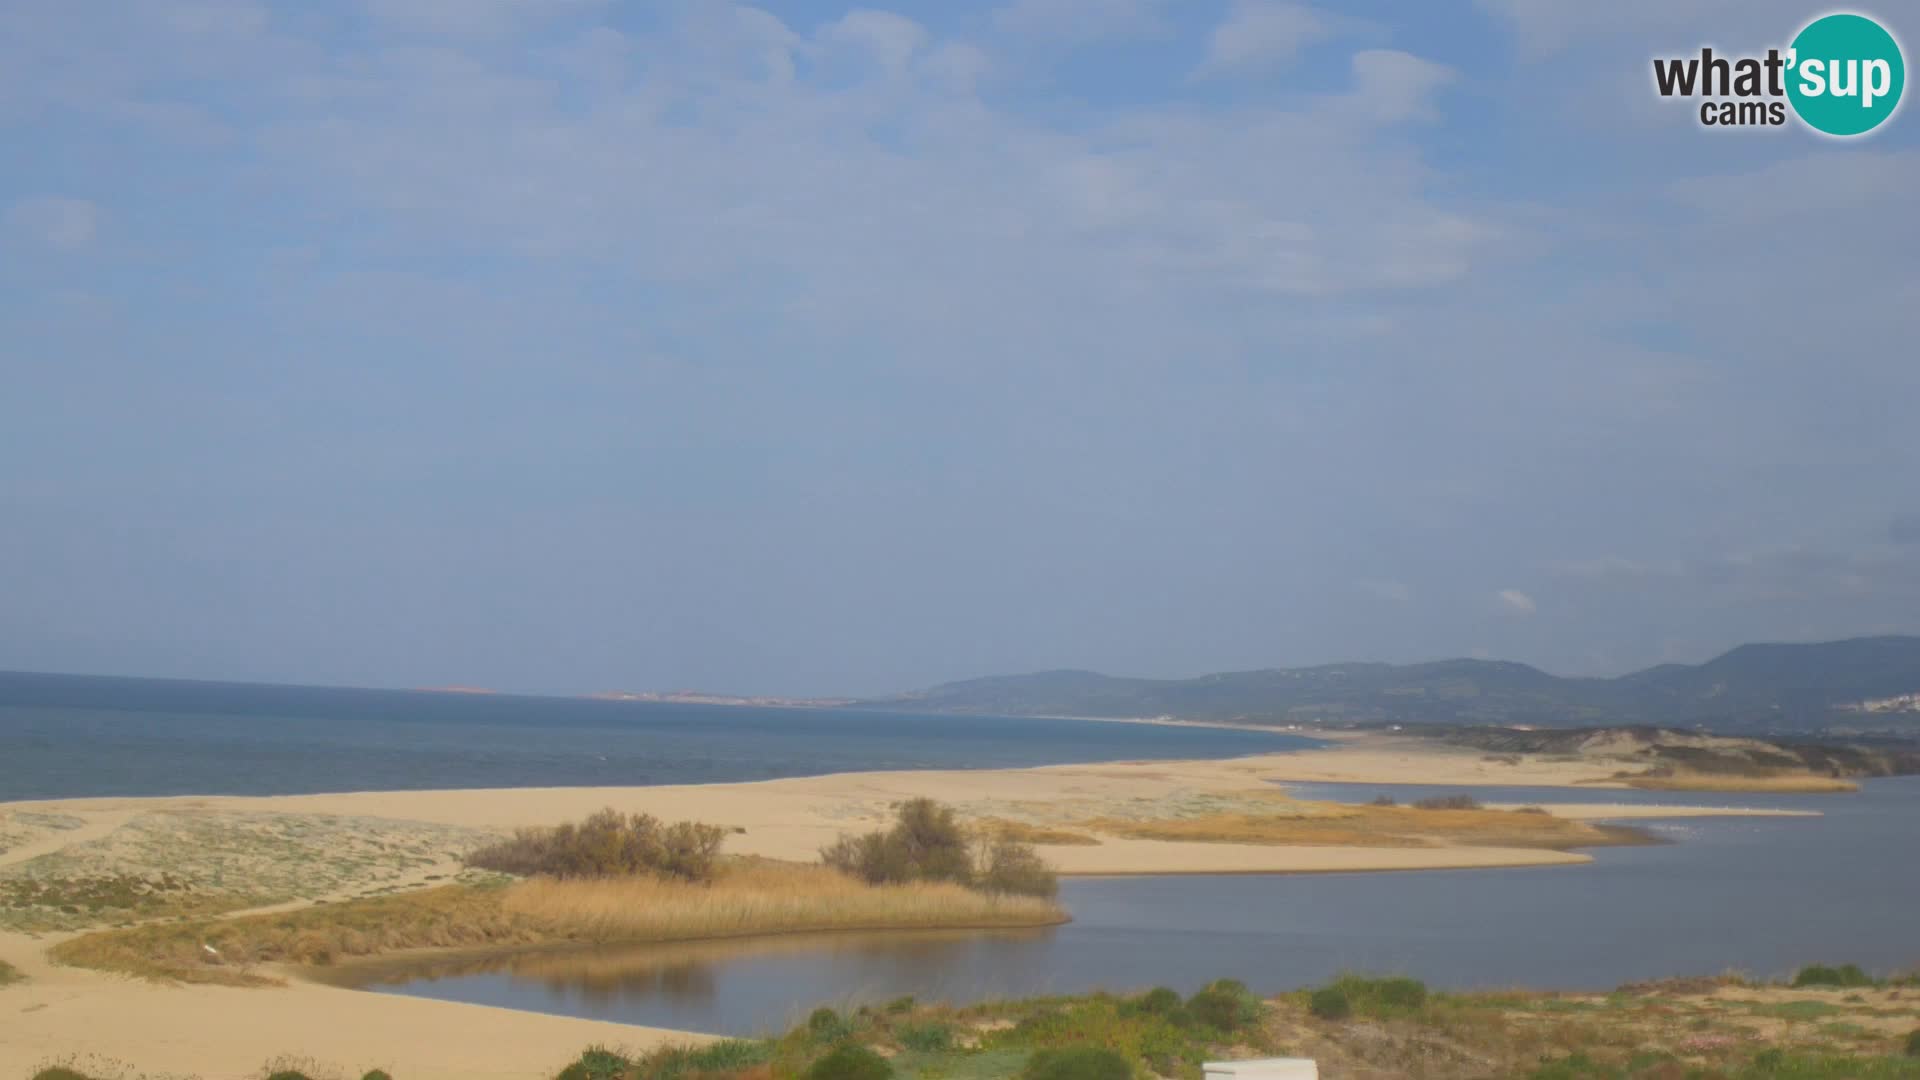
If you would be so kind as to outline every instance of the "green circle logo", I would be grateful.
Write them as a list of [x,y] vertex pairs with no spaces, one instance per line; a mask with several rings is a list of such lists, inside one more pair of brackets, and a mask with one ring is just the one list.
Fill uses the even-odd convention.
[[1879,126],[1896,112],[1904,86],[1904,59],[1896,39],[1876,21],[1860,15],[1844,13],[1822,16],[1802,29],[1791,44],[1788,96],[1795,112],[1808,126],[1828,135],[1842,137],[1861,135]]

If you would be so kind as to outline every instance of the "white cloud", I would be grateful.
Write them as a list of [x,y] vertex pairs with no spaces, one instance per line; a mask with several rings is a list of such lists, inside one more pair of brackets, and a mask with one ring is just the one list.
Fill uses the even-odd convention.
[[95,241],[100,228],[101,212],[94,203],[79,199],[55,197],[22,199],[7,210],[6,221],[10,231],[39,245],[59,251],[76,251],[88,247]]
[[1432,100],[1437,91],[1455,79],[1455,73],[1446,66],[1398,50],[1365,50],[1355,54],[1351,61],[1355,81],[1354,100],[1365,114],[1379,121],[1388,123],[1434,116]]
[[926,48],[930,37],[926,29],[914,20],[894,13],[869,9],[856,9],[824,28],[820,35],[825,41],[851,44],[866,51],[884,68],[895,73],[904,71],[917,54]]
[[1521,590],[1511,588],[1499,590],[1495,595],[1500,607],[1509,613],[1521,616],[1530,616],[1536,613],[1537,605],[1533,598]]
[[1333,28],[1326,15],[1305,4],[1264,0],[1237,0],[1226,19],[1214,29],[1210,38],[1206,57],[1200,69],[1203,74],[1245,73],[1268,69],[1290,63],[1306,47],[1331,35]]

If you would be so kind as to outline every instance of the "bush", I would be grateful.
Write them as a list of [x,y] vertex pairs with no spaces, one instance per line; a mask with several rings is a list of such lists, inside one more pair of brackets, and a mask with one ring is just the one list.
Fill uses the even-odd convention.
[[887,1061],[871,1050],[855,1044],[842,1044],[813,1063],[805,1072],[805,1080],[889,1080],[894,1073]]
[[1471,795],[1461,794],[1457,795],[1437,796],[1417,800],[1412,805],[1415,809],[1428,810],[1477,810],[1482,808],[1480,802]]
[[825,864],[872,884],[900,883],[925,880],[972,884],[974,874],[965,834],[951,809],[924,797],[901,803],[892,828],[856,837],[844,837],[821,852]]
[[1001,837],[987,845],[976,884],[983,892],[1051,898],[1058,894],[1058,877],[1045,863],[1031,845]]
[[622,1055],[600,1047],[592,1047],[582,1053],[581,1057],[558,1074],[558,1080],[618,1080],[626,1074],[633,1063]]
[[375,1068],[363,1074],[361,1080],[392,1080],[391,1074],[382,1069]]
[[1032,1055],[1021,1075],[1022,1080],[1132,1080],[1133,1070],[1127,1059],[1114,1050],[1094,1047],[1076,1047],[1064,1049],[1043,1049]]
[[915,798],[898,806],[895,823],[888,829],[857,836],[843,836],[820,852],[825,865],[871,884],[891,884],[924,881],[952,882],[994,893],[1048,897],[1057,894],[1057,879],[1029,844],[1003,837],[985,844],[977,860],[953,810],[927,798]]
[[1309,1010],[1315,1017],[1325,1020],[1344,1020],[1352,1014],[1352,1004],[1346,992],[1337,987],[1326,987],[1314,991],[1309,998]]
[[1847,964],[1836,967],[1821,965],[1812,965],[1800,968],[1791,984],[1795,987],[1869,987],[1875,985],[1876,981],[1855,964]]
[[1904,1049],[1906,1056],[1914,1058],[1920,1058],[1920,1029],[1916,1029],[1907,1036]]
[[716,826],[684,821],[667,826],[646,813],[627,815],[609,808],[595,813],[577,825],[570,823],[550,828],[521,828],[511,837],[477,848],[464,861],[470,867],[524,876],[547,875],[562,878],[605,877],[653,874],[693,881],[711,881],[726,830]]
[[[1341,1016],[1358,1014],[1382,1018],[1404,1015],[1421,1009],[1427,1002],[1428,990],[1425,984],[1415,979],[1403,977],[1372,978],[1347,974],[1315,994],[1326,993],[1329,1007],[1338,1010],[1341,1006],[1332,1004],[1336,996],[1345,1006]],[[1340,1016],[1323,1016],[1334,1020]],[[1315,1008],[1315,1015],[1323,1015]]]
[[1123,1015],[1145,1015],[1158,1016],[1172,1020],[1177,1024],[1184,1023],[1187,1019],[1184,1002],[1178,992],[1166,987],[1156,987],[1122,1004],[1121,1011]]
[[1186,1004],[1187,1011],[1196,1022],[1226,1034],[1236,1033],[1254,1025],[1261,1015],[1261,1002],[1243,984],[1233,980],[1218,980],[1194,994]]
[[955,1046],[954,1030],[947,1024],[936,1020],[927,1023],[903,1025],[894,1031],[894,1036],[903,1048],[916,1052],[935,1053],[949,1051]]
[[807,1029],[810,1037],[816,1041],[828,1043],[839,1041],[852,1033],[853,1024],[830,1007],[822,1007],[812,1011],[807,1020]]
[[291,1070],[282,1070],[269,1073],[265,1080],[311,1080],[308,1076],[302,1072]]

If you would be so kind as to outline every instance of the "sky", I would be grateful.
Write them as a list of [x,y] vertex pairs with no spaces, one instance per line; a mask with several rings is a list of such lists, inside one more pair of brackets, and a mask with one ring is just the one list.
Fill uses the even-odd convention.
[[[1494,656],[1579,675],[1708,658],[1738,643],[1920,631],[1920,118],[1910,105],[1869,138],[1831,141],[1803,128],[1715,131],[1652,91],[1651,57],[1782,45],[1821,8],[1776,0],[1410,0],[1314,5],[1263,0],[902,0],[889,6],[708,0],[20,0],[0,6],[0,668],[382,686],[464,685],[556,692],[693,687],[747,693],[877,694],[978,675],[1071,667],[1154,677],[1347,660]],[[1914,58],[1920,15],[1885,3],[1886,20]]]

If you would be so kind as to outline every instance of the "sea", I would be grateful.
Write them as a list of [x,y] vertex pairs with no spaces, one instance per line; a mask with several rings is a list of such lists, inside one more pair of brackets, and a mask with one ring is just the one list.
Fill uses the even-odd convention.
[[1278,732],[1076,720],[918,714],[860,709],[767,708],[448,692],[309,687],[0,672],[0,802],[81,797],[204,794],[262,795],[506,787],[647,785],[745,781],[854,771],[1014,767],[1118,760],[1223,758],[1316,745],[1312,739]]

